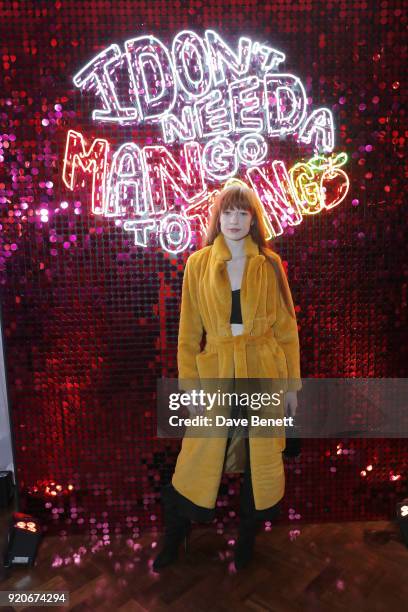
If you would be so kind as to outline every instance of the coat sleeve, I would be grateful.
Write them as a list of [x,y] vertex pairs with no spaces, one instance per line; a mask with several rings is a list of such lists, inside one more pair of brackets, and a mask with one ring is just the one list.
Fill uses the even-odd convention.
[[300,370],[300,351],[298,329],[295,311],[292,297],[287,279],[286,274],[280,259],[277,262],[278,273],[277,276],[277,301],[276,320],[272,327],[277,341],[283,350],[286,358],[288,374],[288,391],[296,391],[302,389],[302,384]]
[[184,273],[182,288],[181,305],[179,326],[177,358],[179,377],[179,388],[188,391],[197,387],[197,381],[199,377],[196,361],[196,356],[201,350],[200,345],[204,330],[202,321],[198,306],[197,293],[197,285],[190,257],[187,261]]

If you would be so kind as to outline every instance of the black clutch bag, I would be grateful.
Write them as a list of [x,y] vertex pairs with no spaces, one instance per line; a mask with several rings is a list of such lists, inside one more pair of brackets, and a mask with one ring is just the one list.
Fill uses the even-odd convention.
[[292,458],[297,456],[301,453],[302,439],[300,438],[291,438],[287,437],[286,440],[286,446],[283,452],[283,455],[288,458]]

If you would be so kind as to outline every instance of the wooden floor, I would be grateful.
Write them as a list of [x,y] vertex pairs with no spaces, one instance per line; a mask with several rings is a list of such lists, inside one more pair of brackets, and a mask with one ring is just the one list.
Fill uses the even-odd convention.
[[[42,540],[35,567],[31,568],[0,569],[0,590],[14,589],[29,590],[65,590],[70,592],[70,607],[61,608],[8,607],[1,610],[70,610],[78,612],[108,611],[112,612],[171,611],[257,611],[268,610],[276,612],[341,612],[398,612],[408,608],[408,550],[402,542],[398,527],[393,523],[383,522],[287,525],[273,526],[270,531],[261,530],[256,541],[256,552],[251,566],[238,573],[233,573],[232,562],[234,532],[217,534],[216,525],[194,524],[187,556],[181,549],[179,561],[158,575],[150,569],[156,550],[152,547],[157,539],[150,532],[133,541],[123,536],[102,549],[92,551],[94,543],[79,536],[61,537],[48,536]],[[0,541],[4,540],[7,515],[0,515]]]

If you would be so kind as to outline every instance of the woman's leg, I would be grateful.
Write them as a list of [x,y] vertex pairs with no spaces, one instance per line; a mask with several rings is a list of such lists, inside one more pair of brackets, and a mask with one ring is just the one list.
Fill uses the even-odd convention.
[[162,501],[164,512],[164,540],[162,548],[153,563],[153,569],[157,571],[173,563],[177,559],[180,544],[184,540],[187,549],[187,538],[191,528],[191,523],[190,519],[184,517],[179,513],[178,508],[177,499],[173,493],[172,486],[162,488]]
[[269,508],[262,510],[256,510],[253,492],[251,471],[249,439],[246,434],[245,441],[246,455],[245,468],[240,493],[240,514],[239,533],[234,555],[236,569],[242,569],[248,564],[252,557],[255,541],[256,533],[261,522],[267,520],[273,520],[279,515],[280,509],[280,502]]
[[246,515],[251,514],[255,512],[255,508],[252,483],[250,460],[249,441],[248,437],[245,437],[246,458],[245,463],[245,467],[243,475],[243,480],[241,485],[240,496],[240,509],[241,513],[245,513]]
[[254,547],[257,523],[253,493],[252,486],[250,463],[249,444],[248,437],[245,437],[246,458],[245,467],[240,493],[240,517],[238,537],[234,553],[234,559],[236,570],[243,569],[248,564],[252,557]]

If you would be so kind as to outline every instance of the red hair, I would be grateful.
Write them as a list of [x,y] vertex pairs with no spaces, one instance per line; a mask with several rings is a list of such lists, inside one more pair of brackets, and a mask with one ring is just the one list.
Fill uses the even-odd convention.
[[296,318],[292,299],[285,271],[278,255],[267,243],[267,236],[265,224],[263,218],[263,209],[260,201],[255,191],[239,179],[229,179],[226,183],[221,191],[215,197],[211,215],[207,228],[207,232],[202,245],[204,247],[213,244],[216,237],[221,233],[220,222],[220,217],[221,213],[227,210],[236,209],[250,211],[253,222],[250,227],[249,233],[254,241],[259,246],[259,252],[265,256],[274,267],[277,274],[278,281],[287,307],[292,316]]

